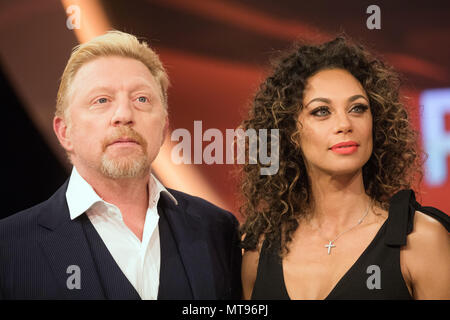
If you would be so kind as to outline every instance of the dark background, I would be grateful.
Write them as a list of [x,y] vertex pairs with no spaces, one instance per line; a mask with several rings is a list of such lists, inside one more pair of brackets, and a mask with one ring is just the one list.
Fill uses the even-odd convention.
[[[175,0],[91,1],[88,5],[96,4],[104,16],[109,27],[131,33],[146,39],[159,54],[167,68],[172,84],[169,93],[171,129],[186,128],[192,132],[193,120],[202,120],[204,129],[217,128],[224,132],[226,128],[236,128],[247,108],[258,85],[269,69],[271,60],[297,40],[320,42],[331,39],[341,32],[364,44],[398,70],[403,76],[405,84],[402,93],[409,98],[409,107],[415,126],[420,130],[420,115],[419,98],[424,89],[450,87],[450,1],[334,1],[204,0]],[[1,218],[45,200],[66,180],[70,172],[70,167],[52,132],[51,125],[59,79],[72,49],[81,39],[66,27],[66,8],[70,3],[80,4],[83,24],[89,19],[96,23],[89,15],[86,1],[28,0],[1,0],[0,5],[0,74],[2,106],[6,111],[2,128],[2,156],[4,176],[2,198],[5,205],[0,214]],[[232,166],[203,164],[189,167],[203,177],[220,201],[206,193],[184,187],[182,191],[200,195],[238,214],[236,181],[230,173]],[[428,186],[425,180],[418,188],[418,198],[425,204],[434,205],[450,213],[449,193],[450,183],[448,178],[444,185],[436,187]],[[365,10],[372,3],[381,8],[381,30],[370,30],[365,26],[368,15]],[[158,175],[170,187],[173,182],[159,171]],[[446,116],[447,130],[450,130],[450,116]],[[82,32],[89,28],[83,25]]]

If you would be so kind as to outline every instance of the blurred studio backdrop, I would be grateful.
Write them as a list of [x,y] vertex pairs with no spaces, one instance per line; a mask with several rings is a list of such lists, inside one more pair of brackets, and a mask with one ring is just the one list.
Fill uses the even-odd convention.
[[[0,73],[2,110],[6,112],[2,126],[2,198],[5,205],[0,214],[0,219],[45,200],[69,177],[71,167],[52,130],[52,123],[59,80],[74,46],[112,29],[128,32],[146,40],[158,53],[168,72],[172,84],[169,90],[170,129],[186,128],[194,138],[194,121],[201,121],[202,132],[214,127],[225,135],[226,129],[235,129],[247,111],[257,87],[270,69],[270,62],[283,50],[291,48],[294,41],[302,39],[318,43],[332,39],[342,31],[354,40],[365,45],[401,73],[405,81],[401,94],[406,97],[413,124],[421,133],[421,143],[428,154],[424,178],[417,191],[418,200],[424,205],[433,205],[450,214],[450,1],[385,1],[221,0],[88,0],[70,1],[48,0],[0,0]],[[232,172],[237,168],[230,164],[177,164],[171,161],[171,151],[176,142],[170,140],[170,134],[153,167],[154,172],[165,185],[206,199],[232,212],[239,218],[237,181]],[[203,141],[203,148],[211,142]]]

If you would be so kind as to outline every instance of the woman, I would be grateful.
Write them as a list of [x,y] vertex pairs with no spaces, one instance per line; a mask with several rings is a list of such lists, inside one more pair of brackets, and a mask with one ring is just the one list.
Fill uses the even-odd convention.
[[240,210],[246,220],[242,226],[244,253],[242,271],[243,293],[245,299],[450,299],[450,262],[449,217],[437,209],[421,206],[415,201],[414,192],[409,190],[421,167],[421,156],[417,150],[416,135],[410,125],[405,107],[399,101],[399,78],[396,73],[361,47],[353,44],[343,36],[332,41],[318,46],[302,45],[281,59],[257,93],[248,119],[242,122],[243,129],[279,128],[279,171],[274,175],[259,175],[260,165],[245,164],[243,168],[242,192],[246,200]]

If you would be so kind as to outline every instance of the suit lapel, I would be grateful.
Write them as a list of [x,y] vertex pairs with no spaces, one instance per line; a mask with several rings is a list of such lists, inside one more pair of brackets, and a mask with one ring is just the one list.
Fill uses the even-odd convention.
[[[47,203],[47,207],[43,208],[41,216],[39,218],[39,223],[49,233],[40,242],[43,251],[55,276],[62,298],[71,299],[105,299],[105,295],[83,230],[80,217],[72,221],[70,217],[65,195],[68,183],[67,181],[52,197]],[[73,288],[72,284],[76,284],[79,278],[80,288]]]
[[181,258],[187,274],[189,282],[193,292],[194,299],[216,299],[216,294],[213,279],[211,260],[207,244],[204,239],[208,238],[204,236],[206,228],[202,223],[201,218],[188,211],[187,203],[177,197],[178,205],[176,205],[162,192],[161,202],[164,208],[167,219],[172,229],[173,235],[179,249]]
[[127,278],[118,265],[111,254],[95,228],[87,216],[84,213],[80,218],[82,222],[86,237],[90,247],[92,256],[96,266],[107,299],[114,300],[141,300],[140,296],[134,287]]
[[[43,251],[48,260],[60,290],[62,298],[71,299],[103,299],[107,298],[99,276],[99,271],[92,256],[91,249],[85,235],[82,216],[71,221],[65,196],[68,180],[64,185],[47,201],[38,222],[47,234],[40,242]],[[176,205],[162,193],[161,202],[164,208],[168,222],[172,230],[174,238],[178,246],[183,264],[185,268],[192,291],[194,299],[216,299],[217,297],[214,281],[211,258],[209,252],[208,243],[205,242],[207,229],[203,224],[201,219],[194,212],[190,212],[187,203],[182,199],[178,199],[178,205]],[[79,270],[81,288],[69,289],[76,272],[72,270]]]

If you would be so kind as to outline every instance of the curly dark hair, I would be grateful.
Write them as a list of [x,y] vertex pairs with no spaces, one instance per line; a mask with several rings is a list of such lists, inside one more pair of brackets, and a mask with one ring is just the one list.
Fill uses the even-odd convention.
[[422,179],[422,158],[417,143],[417,133],[411,126],[407,110],[399,98],[400,77],[393,69],[371,54],[361,45],[353,43],[347,36],[341,35],[333,40],[320,45],[301,44],[280,58],[275,64],[274,71],[260,86],[255,96],[247,118],[241,124],[241,129],[279,129],[279,171],[273,175],[260,175],[260,169],[264,165],[247,163],[242,166],[240,187],[244,201],[239,210],[245,220],[241,227],[243,237],[242,246],[244,250],[255,250],[263,237],[269,242],[269,246],[281,240],[281,246],[277,246],[281,255],[289,252],[288,245],[299,223],[299,218],[307,212],[313,201],[307,173],[299,142],[299,134],[297,124],[298,115],[302,107],[303,92],[308,78],[321,70],[338,68],[347,70],[361,83],[369,98],[373,120],[373,149],[371,157],[363,167],[363,178],[366,194],[373,199],[378,206],[387,210],[391,196],[401,189],[411,188],[411,184]]

